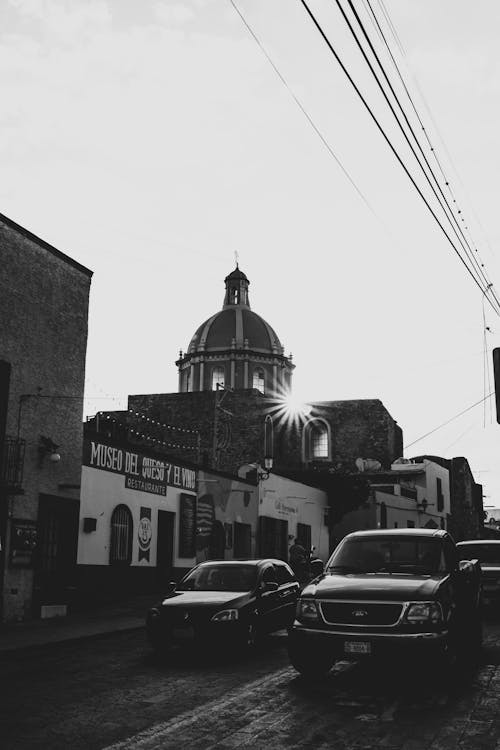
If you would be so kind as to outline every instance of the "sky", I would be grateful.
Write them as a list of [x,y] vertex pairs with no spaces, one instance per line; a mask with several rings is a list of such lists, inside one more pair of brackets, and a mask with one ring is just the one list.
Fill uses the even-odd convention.
[[[4,0],[0,5],[0,211],[92,270],[84,417],[103,409],[125,408],[127,394],[177,392],[176,360],[200,323],[222,307],[225,276],[238,264],[250,279],[250,306],[273,326],[295,364],[294,395],[304,401],[379,398],[404,431],[405,455],[465,456],[484,491],[484,506],[500,507],[500,431],[493,398],[484,398],[494,389],[490,350],[500,345],[500,319],[438,226],[299,0],[36,0]],[[500,296],[498,185],[500,170],[500,49],[497,38],[500,6],[495,0],[370,0],[424,127],[418,136],[482,271]],[[335,0],[308,0],[308,5],[436,215],[441,212],[352,37]],[[368,10],[367,0],[353,1],[416,131],[419,125]]]

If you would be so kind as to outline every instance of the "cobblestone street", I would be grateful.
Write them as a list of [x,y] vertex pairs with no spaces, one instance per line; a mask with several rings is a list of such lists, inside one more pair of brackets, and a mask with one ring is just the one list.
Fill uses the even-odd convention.
[[379,748],[391,750],[440,750],[458,748],[476,750],[497,750],[500,746],[500,623],[488,622],[481,665],[473,673],[455,685],[391,669],[368,668],[339,661],[328,678],[311,683],[302,678],[289,666],[284,637],[271,637],[254,655],[228,659],[182,653],[173,654],[165,661],[157,661],[145,645],[143,632],[121,633],[74,643],[56,644],[3,654],[0,681],[2,696],[2,721],[0,729],[3,750],[65,749],[154,750],[183,747],[198,750],[233,748],[334,748],[340,750]]
[[313,748],[364,749],[380,747],[396,750],[440,750],[446,748],[497,748],[500,676],[499,667],[483,667],[470,685],[455,692],[444,689],[430,690],[423,694],[422,687],[393,685],[391,689],[378,693],[379,681],[372,680],[367,684],[359,684],[359,674],[346,679],[340,670],[322,685],[314,687],[304,684],[291,667],[282,669],[268,677],[251,683],[232,695],[215,701],[159,725],[126,741],[111,746],[106,750],[155,750],[182,746],[201,749],[248,748],[259,750],[266,748]]

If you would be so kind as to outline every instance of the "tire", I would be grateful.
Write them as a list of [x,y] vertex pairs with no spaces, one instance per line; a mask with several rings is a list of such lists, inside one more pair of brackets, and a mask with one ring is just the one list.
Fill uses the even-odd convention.
[[168,644],[161,640],[156,638],[148,637],[148,643],[156,656],[163,658],[168,654],[169,648]]
[[466,660],[469,665],[475,664],[478,660],[481,653],[483,641],[483,626],[481,612],[477,611],[471,618],[467,636],[467,643],[465,651],[465,656]]
[[243,638],[243,644],[246,650],[250,650],[254,649],[257,645],[258,641],[258,635],[256,627],[253,623],[249,623],[246,628]]
[[292,666],[303,676],[309,678],[320,678],[326,676],[330,670],[334,661],[328,658],[324,655],[320,655],[316,653],[309,653],[306,651],[289,646],[289,656]]
[[441,659],[441,666],[446,677],[453,677],[459,672],[461,667],[463,664],[463,655],[461,655],[459,645],[455,638],[450,638],[446,644]]

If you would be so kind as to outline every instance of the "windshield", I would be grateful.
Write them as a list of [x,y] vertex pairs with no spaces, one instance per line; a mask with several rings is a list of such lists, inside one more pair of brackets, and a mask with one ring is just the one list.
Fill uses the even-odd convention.
[[203,565],[195,569],[186,576],[175,589],[179,591],[250,591],[255,587],[257,578],[257,571],[256,566],[250,565],[226,564],[222,565],[214,563],[214,564]]
[[446,568],[442,546],[439,540],[428,538],[421,539],[397,537],[364,538],[354,538],[345,540],[335,551],[329,561],[328,568],[329,572],[350,573],[402,573],[422,575],[432,575],[444,572]]
[[466,560],[479,559],[480,563],[500,564],[500,544],[479,544],[458,545],[459,554],[461,559],[468,559]]

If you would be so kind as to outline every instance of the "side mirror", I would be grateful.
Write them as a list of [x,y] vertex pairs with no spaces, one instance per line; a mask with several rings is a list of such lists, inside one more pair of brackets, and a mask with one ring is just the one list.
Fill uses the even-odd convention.
[[174,591],[177,584],[177,582],[175,581],[170,581],[166,586],[166,591],[167,593],[171,593]]
[[310,563],[310,568],[311,574],[314,578],[320,575],[324,572],[324,564],[322,560],[318,559],[315,560]]

